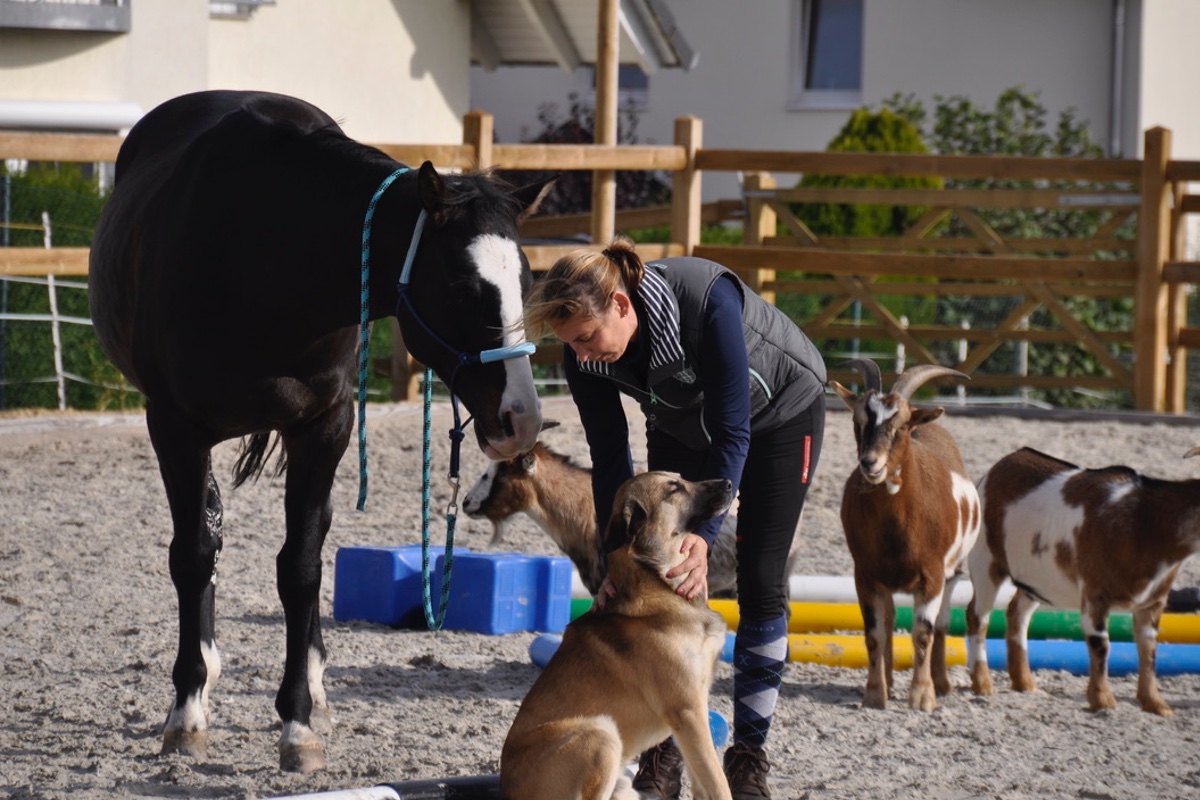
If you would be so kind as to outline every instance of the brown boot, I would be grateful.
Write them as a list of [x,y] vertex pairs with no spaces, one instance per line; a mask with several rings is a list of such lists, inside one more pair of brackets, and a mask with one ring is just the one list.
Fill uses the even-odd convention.
[[771,769],[763,748],[736,741],[724,754],[724,768],[733,800],[769,800],[771,796],[767,783],[766,774]]
[[683,765],[682,755],[672,739],[668,739],[658,745],[644,752],[639,758],[638,771],[632,782],[633,788],[645,798],[652,798],[656,800],[678,800],[681,790],[681,780]]

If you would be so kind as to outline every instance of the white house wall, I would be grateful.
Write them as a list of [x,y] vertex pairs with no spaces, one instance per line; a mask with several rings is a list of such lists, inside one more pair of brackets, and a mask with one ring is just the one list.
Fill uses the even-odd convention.
[[1090,130],[1099,143],[1107,142],[1111,93],[1112,15],[1110,0],[1004,0],[907,0],[903,2],[868,0],[865,19],[864,46],[864,99],[872,105],[896,92],[914,92],[928,104],[934,95],[965,95],[983,107],[991,107],[1004,89],[1019,85],[1038,93],[1043,104],[1052,112],[1051,126],[1060,110],[1073,107],[1080,118],[1090,123]]
[[1172,130],[1172,154],[1177,158],[1200,159],[1200,90],[1197,86],[1195,63],[1197,36],[1200,32],[1200,4],[1193,0],[1145,0],[1142,36],[1143,66],[1139,87],[1140,101],[1139,114],[1144,128],[1163,126]]
[[208,0],[136,0],[131,7],[131,33],[119,35],[72,31],[0,29],[0,95],[2,99],[92,103],[132,102],[146,110],[173,95],[202,88],[206,85]]
[[469,110],[470,17],[467,3],[423,0],[282,0],[275,5],[261,8],[250,21],[212,20],[207,84],[214,88],[257,88],[297,95],[316,104],[340,122],[349,136],[377,143],[455,143],[461,141],[463,116]]
[[130,33],[114,34],[0,28],[0,99],[68,103],[135,103],[145,112],[172,96],[208,88],[264,89],[297,95],[318,104],[339,121],[350,136],[375,143],[444,143],[461,141],[462,119],[469,108],[470,17],[466,0],[281,0],[273,6],[262,6],[249,20],[209,19],[209,0],[132,0]]
[[[965,95],[982,107],[991,107],[1002,90],[1019,84],[1038,93],[1055,121],[1059,111],[1072,107],[1101,145],[1108,146],[1111,97],[1112,1],[1102,0],[865,0],[862,104],[874,107],[896,92],[916,94],[930,109],[933,95]],[[682,30],[700,55],[693,71],[665,70],[650,76],[649,106],[639,120],[642,143],[670,143],[674,118],[689,114],[703,119],[705,147],[822,150],[846,121],[850,108],[794,108],[792,101],[793,50],[801,0],[755,0],[751,3],[722,0],[674,0],[669,4]],[[498,139],[510,142],[523,139],[523,131],[535,132],[538,105],[551,101],[565,107],[569,91],[590,92],[590,68],[569,75],[555,68],[504,68],[488,73],[473,67],[471,106],[495,114]],[[1147,0],[1175,8],[1176,18],[1161,22],[1182,39],[1200,28],[1200,3],[1195,0]],[[711,172],[703,177],[705,200],[737,196],[736,176]],[[1162,87],[1162,106],[1191,105],[1175,88]]]

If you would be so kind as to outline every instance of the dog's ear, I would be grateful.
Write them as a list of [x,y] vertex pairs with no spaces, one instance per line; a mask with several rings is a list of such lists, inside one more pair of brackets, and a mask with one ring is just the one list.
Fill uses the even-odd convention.
[[644,506],[635,498],[629,497],[611,517],[606,537],[606,549],[610,551],[626,545],[640,534],[645,526],[648,516]]

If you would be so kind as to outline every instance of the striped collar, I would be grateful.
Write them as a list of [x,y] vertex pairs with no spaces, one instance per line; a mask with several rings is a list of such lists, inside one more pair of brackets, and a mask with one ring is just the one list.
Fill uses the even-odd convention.
[[[667,282],[659,273],[666,265],[649,263],[637,291],[644,315],[641,327],[650,345],[649,384],[655,384],[666,378],[683,372],[686,366],[680,332],[679,313],[676,297]],[[612,363],[590,361],[578,364],[581,371],[606,377],[613,377]]]

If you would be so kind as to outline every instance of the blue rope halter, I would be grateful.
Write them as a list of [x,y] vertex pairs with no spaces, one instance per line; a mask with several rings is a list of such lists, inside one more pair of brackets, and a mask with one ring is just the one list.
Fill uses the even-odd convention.
[[[455,386],[459,370],[466,365],[487,363],[530,355],[535,352],[535,344],[528,342],[489,349],[476,354],[462,351],[448,343],[427,324],[408,295],[412,267],[427,217],[423,208],[416,221],[397,288],[399,297],[396,314],[404,307],[431,338],[457,358],[449,384],[455,426],[450,430],[451,452],[448,478],[452,486],[452,495],[446,511],[447,532],[439,607],[435,617],[432,607],[429,560],[429,518],[431,443],[430,437],[433,371],[426,366],[424,381],[422,524],[422,577],[424,612],[428,629],[436,631],[442,626],[448,603],[453,555],[453,539],[456,521],[459,480],[460,446],[471,418],[461,419]],[[365,509],[368,481],[366,446],[366,392],[369,334],[369,274],[371,230],[375,208],[383,194],[396,178],[411,170],[402,166],[385,178],[373,194],[365,215],[362,242],[360,327],[360,343],[358,365],[358,408],[360,487],[357,509],[361,511]]]

